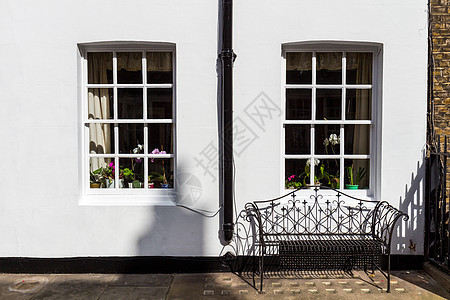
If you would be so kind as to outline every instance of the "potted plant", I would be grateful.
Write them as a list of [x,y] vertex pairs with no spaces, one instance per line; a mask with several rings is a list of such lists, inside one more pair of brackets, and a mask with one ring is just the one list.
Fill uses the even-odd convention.
[[293,174],[286,179],[285,184],[285,188],[288,189],[297,189],[301,187],[302,185],[303,184],[295,179],[296,175],[294,174]]
[[349,180],[349,184],[346,184],[345,187],[347,189],[355,190],[359,188],[359,184],[363,177],[365,176],[366,172],[365,168],[359,167],[355,177],[354,178],[354,174],[353,165],[346,168],[347,172],[347,176]]
[[[315,159],[314,164],[315,166],[319,166],[319,170],[315,173],[314,178],[314,185],[321,185],[322,183],[329,184],[330,184],[330,174],[329,174],[325,171],[325,167],[323,163],[321,164],[319,159]],[[303,182],[302,182],[304,186],[309,186],[309,180],[308,181],[306,180],[310,178],[311,174],[311,159],[308,159],[305,166],[304,172],[299,175],[299,178],[303,178]]]
[[[169,188],[169,184],[166,176],[164,160],[162,160],[162,175],[160,174],[155,178],[160,182],[161,188]],[[166,151],[162,150],[160,151],[158,148],[156,148],[150,153],[153,154],[167,154]],[[151,158],[151,162],[153,163],[154,162],[154,158]],[[162,145],[161,148],[162,149]]]
[[90,188],[100,188],[103,177],[102,176],[102,168],[100,168],[90,172]]
[[[114,188],[115,186],[115,165],[114,161],[113,161],[109,163],[107,167],[102,168],[102,175],[104,178],[106,188]],[[123,187],[124,179],[123,181],[123,176],[121,170],[119,172],[119,187]]]
[[153,181],[155,180],[155,176],[154,174],[150,174],[148,177],[148,187],[149,189],[154,188],[154,183]]
[[124,178],[128,183],[128,187],[131,188],[141,188],[141,183],[140,181],[135,179],[135,175],[132,169],[126,168],[124,168],[121,172]]

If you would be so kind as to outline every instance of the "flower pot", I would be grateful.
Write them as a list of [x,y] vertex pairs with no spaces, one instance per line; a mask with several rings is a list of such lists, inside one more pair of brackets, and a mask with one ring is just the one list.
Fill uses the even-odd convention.
[[345,187],[347,189],[353,190],[357,190],[359,186],[360,185],[354,185],[346,184]]
[[[115,180],[113,179],[106,179],[106,188],[109,188],[114,189],[115,187]],[[119,188],[123,188],[124,186],[124,179],[119,179]]]
[[332,182],[331,185],[332,188],[335,189],[339,189],[340,187],[340,183],[338,182]]
[[169,184],[166,184],[162,183],[161,186],[161,188],[169,188]]
[[153,182],[149,182],[148,185],[148,187],[149,189],[154,188],[154,183]]
[[100,188],[101,183],[95,182],[97,183],[90,183],[90,188]]

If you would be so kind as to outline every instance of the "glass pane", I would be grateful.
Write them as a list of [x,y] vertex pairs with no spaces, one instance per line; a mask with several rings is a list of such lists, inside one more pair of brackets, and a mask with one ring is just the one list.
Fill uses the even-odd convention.
[[110,52],[88,52],[87,56],[88,64],[88,84],[113,84],[113,54]]
[[173,83],[173,73],[172,52],[147,52],[146,56],[147,62],[147,82],[151,84]]
[[328,89],[330,90],[324,90],[318,89],[316,92],[316,120],[341,120],[341,114],[342,90],[340,89],[334,90]]
[[113,107],[113,89],[99,88],[93,88],[95,89],[90,88],[88,91],[88,119],[110,119],[114,118]]
[[144,158],[119,158],[120,171],[119,178],[120,176],[119,184],[119,188],[143,188],[145,183],[144,178]]
[[340,155],[340,125],[315,125],[315,153],[317,154]]
[[347,89],[346,94],[346,120],[371,120],[372,113],[371,110],[372,105],[372,101],[371,97],[372,91],[371,89],[365,90],[367,89],[361,90],[355,90]]
[[133,154],[144,153],[144,124],[119,124],[119,154]]
[[142,75],[142,52],[117,52],[117,79],[118,83],[123,84],[143,84]]
[[311,120],[311,108],[312,94],[312,90],[308,89],[286,89],[286,120]]
[[90,175],[90,188],[114,188],[114,158],[105,158],[103,157],[99,158],[95,158],[91,157],[90,160],[90,171],[89,169]]
[[370,154],[370,125],[344,125],[345,135],[345,154],[366,154],[366,155]]
[[306,167],[307,159],[285,159],[285,189],[291,189],[298,188],[304,185],[309,184],[309,167]]
[[286,84],[312,84],[312,52],[298,52],[294,53],[289,51],[286,55]]
[[139,88],[119,88],[118,91],[118,119],[143,119],[143,90]]
[[356,53],[346,52],[346,72],[347,84],[372,84],[372,53]]
[[148,183],[149,188],[173,188],[174,186],[173,182],[174,178],[174,172],[173,170],[174,166],[172,157],[169,159],[149,158],[148,165],[149,174]]
[[89,124],[89,148],[90,154],[109,154],[114,153],[114,135],[113,128],[114,128],[112,124],[106,124],[96,123],[94,124]]
[[319,182],[321,185],[331,187],[336,189],[340,189],[340,159],[336,158],[337,159],[320,159],[322,160],[316,159],[315,162],[315,182]]
[[[344,163],[345,171],[344,177],[345,185],[345,189],[368,189],[370,188],[369,184],[370,180],[370,159],[346,159]],[[348,186],[352,184],[354,186]]]
[[285,150],[285,154],[311,154],[310,143],[310,125],[285,125],[285,141],[286,145]]
[[336,52],[338,53],[330,52],[322,53],[320,52],[316,54],[316,80],[317,84],[342,84],[342,53]]
[[173,154],[173,141],[172,137],[173,133],[173,124],[148,124],[148,136],[149,148],[148,148],[151,153],[154,149],[158,149],[158,151],[166,151],[167,154]]
[[173,101],[172,99],[173,93],[172,89],[147,89],[147,118],[152,119],[172,119],[172,105]]

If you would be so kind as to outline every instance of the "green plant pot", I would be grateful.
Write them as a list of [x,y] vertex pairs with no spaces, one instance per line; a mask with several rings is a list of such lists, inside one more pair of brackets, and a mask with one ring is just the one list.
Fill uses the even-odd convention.
[[345,187],[347,189],[353,190],[357,190],[359,186],[360,185],[354,185],[346,184]]

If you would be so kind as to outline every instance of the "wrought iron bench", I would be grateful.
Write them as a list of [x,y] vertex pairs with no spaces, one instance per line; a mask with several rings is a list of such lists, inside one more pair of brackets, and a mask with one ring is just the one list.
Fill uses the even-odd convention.
[[[260,291],[262,292],[264,273],[268,269],[265,265],[265,259],[270,261],[269,270],[275,263],[278,270],[306,270],[310,271],[325,270],[341,270],[351,273],[351,270],[363,270],[367,273],[368,268],[372,273],[377,269],[387,278],[387,292],[390,292],[390,257],[392,236],[397,220],[402,217],[406,221],[410,217],[384,201],[372,201],[359,199],[328,187],[322,194],[323,189],[316,186],[309,189],[310,193],[294,191],[284,196],[270,200],[250,202],[246,204],[245,209],[247,220],[254,224],[255,236],[255,244],[259,253],[259,266],[254,268],[254,274],[259,272],[260,280]],[[382,255],[387,255],[387,273],[381,269],[381,259]]]

